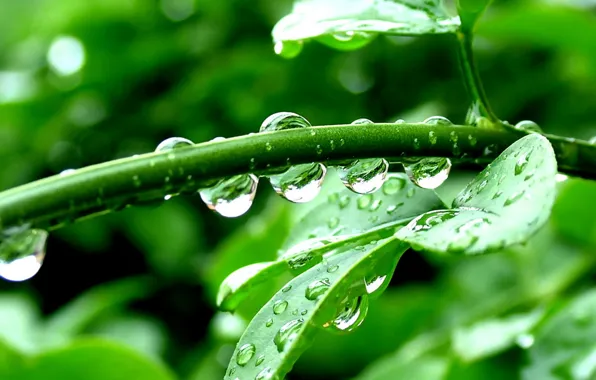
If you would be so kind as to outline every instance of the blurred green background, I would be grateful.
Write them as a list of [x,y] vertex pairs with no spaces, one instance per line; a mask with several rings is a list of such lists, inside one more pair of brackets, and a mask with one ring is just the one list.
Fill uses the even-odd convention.
[[[441,115],[462,123],[469,103],[458,70],[454,37],[377,37],[369,46],[354,52],[338,52],[316,43],[307,43],[299,57],[288,61],[273,54],[270,32],[275,22],[291,10],[291,1],[129,0],[0,0],[0,189],[6,189],[69,169],[151,151],[165,138],[178,135],[197,142],[255,132],[266,116],[282,110],[303,114],[313,125],[347,123],[363,116],[375,121],[420,121],[431,115]],[[238,266],[274,258],[289,229],[313,204],[298,206],[282,201],[263,180],[251,212],[237,219],[225,219],[210,212],[197,197],[178,197],[158,207],[138,207],[64,228],[50,235],[45,264],[38,275],[26,283],[0,282],[0,379],[72,378],[101,379],[220,379],[244,326],[274,289],[264,290],[236,315],[216,312],[213,302],[220,281]],[[298,363],[288,379],[345,379],[360,376],[364,379],[502,379],[596,378],[596,294],[594,290],[596,251],[595,183],[573,179],[562,182],[551,223],[525,246],[478,258],[447,258],[407,251],[386,293],[371,304],[368,319],[355,333],[343,336],[322,333]],[[475,46],[479,68],[495,112],[507,121],[534,120],[547,132],[588,139],[596,133],[596,2],[588,0],[497,0],[480,22]],[[473,174],[455,170],[440,192],[445,199],[452,198]],[[328,179],[324,192],[339,188],[335,179]]]

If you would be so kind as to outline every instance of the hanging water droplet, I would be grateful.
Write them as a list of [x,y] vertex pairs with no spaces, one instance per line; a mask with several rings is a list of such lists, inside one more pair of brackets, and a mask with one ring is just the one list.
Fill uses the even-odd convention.
[[411,181],[416,185],[422,188],[430,189],[434,189],[440,186],[448,177],[451,167],[451,162],[449,158],[435,157],[427,157],[411,163],[403,162],[404,169]]
[[353,39],[355,35],[355,32],[353,31],[347,31],[345,32],[339,32],[335,33],[331,36],[334,36],[332,37],[339,41],[345,42],[349,41]]
[[288,306],[288,302],[284,300],[279,300],[275,302],[273,306],[273,313],[277,315],[281,314],[282,313],[286,310]]
[[272,368],[268,367],[267,367],[264,369],[256,375],[255,380],[271,380],[273,379],[273,375],[274,373]]
[[244,366],[251,360],[254,355],[256,351],[256,349],[254,345],[249,343],[250,344],[245,344],[239,348],[239,349],[236,356],[236,363],[240,366]]
[[433,116],[424,120],[423,123],[431,125],[452,125],[452,122],[448,119],[444,117],[440,116]]
[[364,281],[366,290],[368,294],[372,294],[380,288],[384,283],[387,277],[387,275],[383,275],[381,276],[377,275],[373,275],[371,276],[365,277]]
[[373,196],[368,194],[362,196],[357,199],[357,207],[362,210],[368,208],[372,202],[373,200]]
[[163,152],[171,150],[189,146],[194,145],[192,141],[185,138],[179,137],[172,137],[162,141],[156,148],[154,152]]
[[337,171],[340,179],[344,185],[355,193],[364,194],[372,193],[380,188],[383,184],[386,178],[389,166],[388,162],[384,159],[380,158],[378,159],[361,159],[353,162],[346,166],[338,166]]
[[[293,166],[281,174],[269,175],[269,181],[276,192],[288,200],[293,202],[300,203],[307,202],[313,199],[319,194],[326,172],[326,168],[323,164],[317,163],[310,163]],[[311,126],[309,122],[303,117],[294,113],[288,112],[279,112],[268,117],[262,124],[260,128],[260,132],[265,132],[283,130],[297,128],[306,128]]]
[[288,322],[283,325],[276,334],[273,339],[278,351],[279,352],[283,352],[284,348],[288,345],[292,343],[298,334],[304,322],[304,319],[300,318],[299,319],[295,319]]
[[519,122],[513,127],[516,129],[528,132],[542,133],[542,130],[537,123],[534,122],[529,120],[524,120]]
[[41,267],[45,256],[45,246],[48,234],[45,230],[37,229],[26,229],[7,236],[0,243],[0,277],[10,281],[25,281],[37,274]]
[[255,197],[259,178],[252,174],[243,174],[221,180],[213,186],[199,190],[200,197],[207,206],[224,217],[237,217],[247,212],[250,208]]
[[519,335],[516,339],[516,342],[518,346],[524,349],[527,349],[531,347],[534,343],[535,339],[533,335],[527,333]]
[[257,367],[263,363],[265,359],[265,355],[261,354],[262,355],[258,356],[255,362],[255,367]]
[[330,324],[335,329],[342,332],[350,332],[362,324],[368,312],[368,295],[362,295],[346,302],[343,309]]
[[400,191],[401,190],[406,186],[406,181],[402,178],[398,176],[394,175],[390,176],[389,176],[383,185],[383,193],[386,195],[393,195]]
[[320,280],[316,280],[310,283],[305,290],[305,297],[309,300],[315,300],[329,289],[331,285],[329,279],[325,278]]
[[274,47],[274,53],[284,58],[289,59],[296,57],[302,50],[303,46],[303,42],[299,40],[298,41],[294,40],[289,40],[285,41],[279,41],[275,42]]
[[520,174],[524,171],[527,166],[529,162],[528,160],[531,152],[525,152],[521,154],[521,155],[518,159],[515,165],[514,171],[516,176]]

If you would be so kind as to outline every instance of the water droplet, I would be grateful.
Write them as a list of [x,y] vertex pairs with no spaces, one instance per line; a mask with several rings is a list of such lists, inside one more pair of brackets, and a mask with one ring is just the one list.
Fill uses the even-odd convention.
[[504,206],[508,206],[511,205],[516,202],[524,196],[525,192],[523,190],[513,194],[509,197],[508,197],[504,203]]
[[270,318],[266,321],[265,326],[267,327],[271,327],[273,324],[273,320],[274,319]]
[[413,141],[413,145],[414,149],[418,150],[421,147],[420,142],[418,139],[419,138],[414,138]]
[[388,162],[384,159],[381,158],[377,159],[363,159],[357,160],[346,166],[339,166],[337,170],[340,178],[346,187],[355,192],[361,194],[366,194],[371,193],[379,189],[383,184],[386,178],[389,166]]
[[277,315],[281,314],[282,313],[286,310],[288,306],[288,302],[284,300],[279,300],[275,302],[273,306],[273,313]]
[[372,202],[373,198],[373,196],[368,194],[361,196],[357,199],[357,203],[358,209],[362,209],[361,210],[368,208]]
[[519,157],[515,165],[515,170],[514,168],[515,175],[519,175],[520,174],[524,171],[527,166],[529,162],[528,160],[531,152],[525,152]]
[[303,316],[305,315],[309,312],[305,309],[304,309],[299,313]]
[[516,129],[528,132],[542,133],[542,130],[537,123],[534,122],[529,120],[524,120],[519,122],[513,127]]
[[305,290],[305,297],[310,300],[315,300],[329,289],[331,285],[329,279],[325,278],[320,280],[316,280],[310,283]]
[[500,197],[503,194],[502,191],[498,191],[493,195],[492,199],[496,199]]
[[408,198],[412,198],[415,194],[415,189],[412,187],[407,190],[406,197]]
[[535,339],[533,335],[525,333],[520,335],[516,338],[516,341],[517,345],[524,349],[527,349],[531,347],[534,343]]
[[274,53],[284,58],[289,59],[296,57],[302,51],[303,45],[303,41],[298,41],[289,40],[285,41],[277,41],[274,45]]
[[236,217],[244,214],[249,210],[255,197],[259,178],[252,174],[243,174],[221,180],[212,187],[200,189],[199,194],[204,203],[212,210],[225,217]]
[[297,114],[290,112],[279,112],[271,115],[265,119],[261,125],[259,132],[268,132],[275,131],[298,128],[306,128],[311,126],[307,119]]
[[344,32],[339,32],[335,33],[331,36],[334,36],[332,37],[339,41],[345,42],[349,41],[353,39],[356,33],[353,31],[348,31]]
[[194,145],[192,141],[185,138],[179,137],[172,137],[162,141],[155,150],[157,152],[163,152],[171,150],[189,146]]
[[430,189],[434,189],[440,186],[448,177],[451,167],[451,162],[448,158],[436,157],[426,157],[412,163],[403,163],[405,172],[413,183],[422,188]]
[[403,178],[393,175],[389,176],[383,185],[383,189],[382,190],[385,195],[393,195],[397,193],[401,190],[406,186],[406,182]]
[[0,277],[10,281],[25,281],[37,274],[41,267],[45,256],[45,246],[48,234],[45,230],[35,229],[27,229],[15,233],[3,239],[0,244]]
[[470,144],[470,146],[474,147],[477,143],[477,138],[474,136],[470,134],[469,136],[468,134],[468,140]]
[[369,211],[373,212],[377,210],[378,210],[382,203],[382,200],[378,199],[377,199],[373,201],[369,209]]
[[251,360],[254,355],[256,351],[256,349],[254,345],[249,343],[250,344],[245,344],[239,348],[239,349],[236,356],[236,363],[240,366],[244,366]]
[[255,362],[255,367],[257,367],[262,364],[265,359],[265,355],[261,354],[263,355],[258,356]]
[[407,122],[403,119],[398,119],[393,123],[398,124],[403,124]]
[[339,265],[332,265],[327,268],[327,272],[330,273],[332,273],[338,270],[336,269],[339,269]]
[[382,286],[385,281],[387,277],[387,275],[380,276],[378,275],[372,275],[374,276],[365,277],[364,281],[366,290],[368,294],[371,294],[378,290]]
[[295,319],[288,322],[283,325],[276,334],[273,339],[278,351],[279,352],[283,352],[284,348],[288,345],[292,343],[297,336],[304,322],[305,321],[301,318]]
[[74,169],[65,169],[59,173],[59,176],[64,177],[62,176],[67,176],[75,173],[77,171]]
[[333,217],[329,219],[328,223],[328,227],[331,229],[335,228],[339,225],[340,221],[338,217]]
[[429,131],[429,141],[431,145],[435,145],[437,142],[437,137],[435,132],[433,131]]
[[444,117],[440,116],[433,116],[424,120],[423,123],[431,125],[452,125],[451,121],[448,119]]
[[348,205],[350,201],[350,197],[346,195],[344,195],[339,198],[338,206],[339,204],[340,209],[343,209],[348,206]]
[[458,215],[458,212],[451,210],[447,211],[435,210],[436,211],[431,211],[419,216],[410,222],[406,227],[407,228],[412,231],[424,231],[429,229],[436,225],[453,218]]
[[364,124],[374,124],[373,121],[370,120],[365,118],[361,118],[352,122],[351,124],[355,125]]
[[346,302],[343,309],[330,324],[336,329],[343,332],[349,332],[361,325],[365,318],[368,311],[368,295],[362,295]]
[[256,375],[255,380],[272,380],[274,372],[273,372],[272,368],[268,367],[267,367],[264,369]]

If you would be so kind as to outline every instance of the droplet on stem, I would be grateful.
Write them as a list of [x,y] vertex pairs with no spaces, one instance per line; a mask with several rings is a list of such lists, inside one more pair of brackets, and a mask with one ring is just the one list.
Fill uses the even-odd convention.
[[47,231],[39,229],[26,229],[8,236],[0,242],[0,277],[10,281],[18,282],[28,280],[38,273],[43,263],[45,255],[45,246],[48,234]]

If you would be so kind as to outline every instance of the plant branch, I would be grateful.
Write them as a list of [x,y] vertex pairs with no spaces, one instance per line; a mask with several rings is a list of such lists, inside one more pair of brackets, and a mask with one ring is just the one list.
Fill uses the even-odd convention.
[[[284,170],[290,165],[313,162],[322,162],[335,165],[359,158],[385,157],[392,162],[398,162],[404,157],[435,156],[456,158],[464,162],[488,163],[509,145],[522,136],[524,132],[465,126],[438,126],[419,123],[407,124],[386,124],[321,126],[247,135],[214,142],[208,142],[167,152],[145,154],[81,168],[70,174],[53,176],[18,187],[0,193],[0,225],[3,229],[22,226],[54,229],[73,221],[119,210],[128,206],[162,201],[165,195],[178,193],[187,194],[196,192],[198,188],[210,185],[219,178],[251,172],[259,175]],[[586,142],[547,135],[556,150],[560,171],[596,179],[596,147]]]
[[458,42],[458,49],[460,66],[463,74],[466,87],[472,100],[472,106],[475,113],[479,116],[488,118],[494,124],[501,123],[492,110],[483,88],[482,82],[476,67],[472,46],[473,39],[471,30],[461,30],[456,33]]

